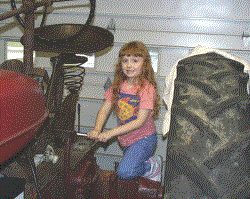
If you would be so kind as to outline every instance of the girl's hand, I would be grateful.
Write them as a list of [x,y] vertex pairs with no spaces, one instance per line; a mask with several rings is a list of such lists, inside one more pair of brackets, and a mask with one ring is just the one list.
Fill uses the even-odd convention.
[[89,138],[93,139],[97,139],[100,133],[100,131],[94,130],[90,131],[87,135]]
[[109,132],[101,133],[100,133],[97,139],[98,141],[102,142],[106,142],[113,137],[111,133],[108,131]]

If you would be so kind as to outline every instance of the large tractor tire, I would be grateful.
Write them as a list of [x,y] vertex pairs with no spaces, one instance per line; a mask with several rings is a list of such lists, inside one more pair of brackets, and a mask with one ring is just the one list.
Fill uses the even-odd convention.
[[250,100],[247,90],[248,74],[244,72],[244,65],[236,61],[224,57],[215,53],[206,53],[208,54],[197,55],[181,60],[177,66],[177,76],[174,82],[175,86],[173,104],[171,110],[171,117],[170,130],[168,138],[167,159],[169,165],[166,169],[166,188],[164,198],[237,198],[239,193],[244,198],[248,198],[249,176],[249,154],[248,156],[250,134],[249,127]]

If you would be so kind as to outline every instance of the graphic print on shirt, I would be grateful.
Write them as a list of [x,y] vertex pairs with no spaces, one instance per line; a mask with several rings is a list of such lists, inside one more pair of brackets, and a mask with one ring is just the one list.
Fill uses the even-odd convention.
[[119,98],[117,101],[118,109],[117,111],[119,120],[120,121],[120,125],[122,125],[134,120],[137,118],[137,114],[139,109],[139,100],[138,100],[136,95],[135,95],[120,93]]

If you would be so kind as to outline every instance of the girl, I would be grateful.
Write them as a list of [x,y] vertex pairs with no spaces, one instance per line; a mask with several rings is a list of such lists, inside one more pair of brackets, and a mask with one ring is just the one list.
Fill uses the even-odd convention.
[[[156,128],[153,120],[158,117],[159,109],[159,102],[160,98],[158,92],[157,85],[154,76],[154,72],[151,63],[151,59],[147,48],[142,42],[134,41],[124,45],[119,52],[119,56],[115,71],[113,84],[105,94],[106,99],[98,114],[96,121],[94,130],[88,133],[88,137],[98,141],[105,142],[112,138],[117,136],[124,153],[124,156],[118,167],[117,172],[119,179],[130,179],[143,176],[152,180],[157,181],[161,181],[161,173],[162,161],[160,156],[151,157],[157,146],[157,139]],[[118,117],[118,127],[106,132],[101,133],[104,125],[112,109],[115,109]]]

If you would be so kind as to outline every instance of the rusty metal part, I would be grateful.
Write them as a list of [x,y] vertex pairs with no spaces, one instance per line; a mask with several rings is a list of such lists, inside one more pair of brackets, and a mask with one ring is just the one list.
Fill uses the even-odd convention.
[[10,59],[12,60],[7,60],[5,61],[1,64],[0,69],[7,70],[9,70],[17,72],[22,73],[24,74],[25,72],[25,68],[23,62],[19,60],[15,59]]
[[[51,25],[40,28],[35,29],[35,41],[34,50],[44,52],[67,53],[84,54],[94,53],[98,52],[107,48],[108,47],[112,46],[114,41],[114,37],[112,33],[105,29],[96,26],[76,24],[57,24],[55,25]],[[64,42],[48,42],[40,37],[46,38],[49,40],[64,40]],[[78,35],[73,41],[67,39],[74,35]],[[79,31],[81,31],[81,35],[78,36]],[[23,43],[23,36],[21,39],[21,43]]]
[[[0,21],[7,19],[14,16],[22,14],[28,11],[29,9],[29,7],[23,7],[23,6],[19,8],[2,14],[0,14]],[[45,1],[40,1],[42,2],[38,2],[34,3],[34,9],[35,9],[42,6],[46,5],[48,3]],[[70,1],[74,1],[72,0],[55,0],[51,2],[57,2]]]
[[[55,2],[62,2],[62,0],[55,0],[57,1],[49,0],[45,0],[41,2],[33,2],[28,0],[24,0],[21,9],[17,9],[15,0],[10,0],[12,9],[13,11],[17,11],[20,10],[21,13],[18,12],[17,14],[13,15],[17,20],[22,27],[24,28],[24,23],[22,19],[19,15],[20,14],[29,12],[33,10],[33,11],[37,8],[41,6],[45,6],[45,8],[43,12],[43,16],[42,21],[40,25],[40,27],[43,27],[45,25],[45,21],[47,14],[47,8],[53,4]],[[86,25],[88,25],[92,22],[94,15],[95,8],[95,4],[96,0],[90,0],[90,13],[88,18],[86,22]],[[71,0],[64,0],[67,1],[73,1]]]
[[23,59],[25,67],[26,67],[26,74],[28,74],[31,70],[33,67],[33,55],[34,37],[34,23],[35,25],[34,19],[35,21],[34,12],[34,6],[35,0],[23,0],[23,5],[28,7],[28,11],[29,12],[25,13],[24,35],[24,39],[23,43],[24,49],[24,59]]

